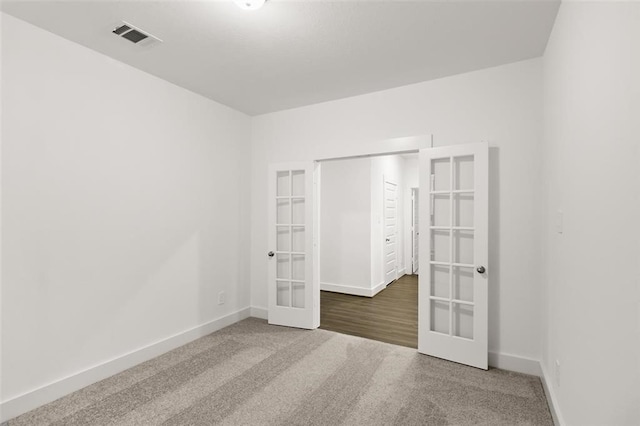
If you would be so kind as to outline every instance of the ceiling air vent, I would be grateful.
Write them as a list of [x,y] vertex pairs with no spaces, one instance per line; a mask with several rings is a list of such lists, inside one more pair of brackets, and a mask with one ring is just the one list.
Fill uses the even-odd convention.
[[123,23],[114,29],[113,33],[132,42],[134,44],[147,46],[158,42],[162,42],[162,40],[154,36],[148,32],[142,30],[122,20]]

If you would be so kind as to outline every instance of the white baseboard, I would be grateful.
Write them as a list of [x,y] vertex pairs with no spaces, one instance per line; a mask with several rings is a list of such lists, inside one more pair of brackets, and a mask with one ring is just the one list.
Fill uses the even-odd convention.
[[350,286],[340,284],[320,282],[320,290],[325,291],[334,292],[367,297],[372,297],[381,291],[386,287],[384,281],[373,288],[366,288]]
[[84,370],[5,401],[0,402],[0,422],[4,422],[52,401],[146,361],[237,322],[250,316],[253,308],[245,308],[235,312],[185,331]]
[[493,367],[516,372],[533,375],[540,377],[544,390],[550,411],[555,425],[558,426],[564,426],[565,424],[560,412],[557,398],[553,389],[551,379],[541,362],[533,359],[507,354],[489,352],[489,365]]
[[542,373],[541,378],[542,383],[555,426],[563,426],[566,424],[563,419],[563,418],[559,409],[559,404],[552,383],[551,378],[544,367],[541,362],[541,369]]
[[384,282],[380,282],[379,284],[374,287],[371,291],[371,297],[375,296],[375,295],[386,288],[386,284]]
[[398,275],[397,273],[398,278],[399,278],[406,274],[406,268],[403,268],[398,270]]
[[253,305],[250,309],[250,316],[256,318],[268,320],[268,310],[267,308],[257,307],[253,307]]
[[489,366],[502,369],[541,377],[542,373],[539,361],[534,359],[508,354],[492,352],[489,352]]

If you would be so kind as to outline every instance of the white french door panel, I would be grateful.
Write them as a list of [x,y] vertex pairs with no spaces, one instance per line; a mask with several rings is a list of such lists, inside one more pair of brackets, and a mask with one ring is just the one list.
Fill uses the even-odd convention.
[[315,166],[313,162],[270,164],[268,175],[269,191],[268,238],[268,318],[269,324],[311,329],[319,327],[319,286],[314,265],[314,252],[315,234],[317,218],[314,214],[314,199],[316,189],[314,183]]
[[419,276],[419,317],[418,350],[422,353],[484,369],[488,369],[488,273],[486,269],[488,262],[488,145],[483,143],[425,149],[420,151],[419,232],[419,261],[421,272]]

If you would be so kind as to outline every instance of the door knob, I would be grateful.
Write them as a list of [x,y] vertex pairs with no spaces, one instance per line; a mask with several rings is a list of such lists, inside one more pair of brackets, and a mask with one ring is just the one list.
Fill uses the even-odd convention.
[[268,256],[271,257],[275,256],[274,255],[274,253],[275,252],[272,251],[268,252]]
[[482,274],[486,272],[486,270],[484,266],[478,266],[476,270],[477,270],[478,273]]

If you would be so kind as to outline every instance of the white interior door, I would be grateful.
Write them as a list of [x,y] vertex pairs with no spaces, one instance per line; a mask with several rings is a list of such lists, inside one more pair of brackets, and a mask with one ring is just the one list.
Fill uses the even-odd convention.
[[412,234],[412,274],[417,275],[419,272],[419,188],[412,188],[412,226],[411,230]]
[[384,179],[384,186],[384,263],[385,286],[397,279],[397,199],[397,184]]
[[419,277],[419,352],[484,369],[488,369],[488,273],[487,269],[488,253],[488,144],[483,143],[420,150],[420,202],[421,208],[420,229],[420,263],[422,271]]
[[310,162],[271,165],[269,169],[269,191],[268,240],[269,244],[268,261],[268,322],[272,324],[311,329],[319,327],[319,289],[314,270],[314,211],[313,207],[314,195],[314,164]]

